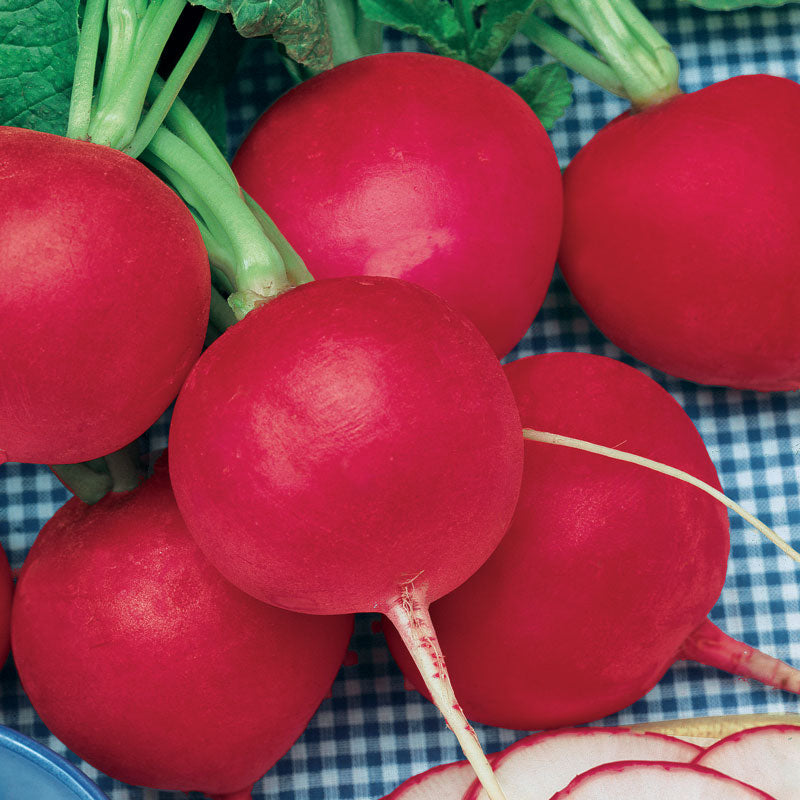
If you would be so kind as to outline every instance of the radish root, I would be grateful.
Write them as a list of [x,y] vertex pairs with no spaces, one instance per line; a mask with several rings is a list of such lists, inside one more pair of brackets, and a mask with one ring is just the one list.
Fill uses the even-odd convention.
[[468,721],[454,693],[441,649],[430,616],[428,603],[424,600],[424,593],[417,590],[413,584],[417,576],[402,584],[400,595],[384,613],[397,630],[421,675],[434,703],[455,735],[464,753],[490,800],[508,800],[491,767],[474,730]]
[[666,720],[656,722],[638,723],[626,726],[632,730],[661,733],[681,737],[697,737],[717,740],[738,732],[751,728],[772,725],[800,725],[800,713],[758,713],[754,714],[728,715]]
[[568,447],[605,456],[618,460],[639,465],[686,482],[702,490],[735,512],[777,546],[782,551],[796,562],[800,563],[800,554],[769,527],[714,487],[683,471],[657,461],[626,452],[574,438],[527,428],[523,428],[523,437],[531,441]]
[[728,635],[707,619],[690,635],[681,647],[677,658],[690,660],[720,669],[739,676],[756,680],[768,686],[795,693],[800,695],[800,670],[741,642]]

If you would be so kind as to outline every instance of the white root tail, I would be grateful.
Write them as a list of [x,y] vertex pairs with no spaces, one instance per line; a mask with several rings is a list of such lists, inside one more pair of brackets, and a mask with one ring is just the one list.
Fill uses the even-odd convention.
[[440,646],[431,621],[427,602],[420,598],[414,588],[413,582],[409,582],[403,588],[400,596],[385,613],[397,630],[421,675],[434,703],[455,735],[466,757],[490,800],[508,800],[498,781],[474,731],[459,705],[452,687]]
[[614,459],[638,465],[683,481],[702,490],[736,513],[767,538],[794,561],[800,563],[800,554],[770,528],[714,487],[688,473],[660,462],[623,451],[574,438],[527,428],[523,428],[523,437],[531,441],[568,447],[605,456]]

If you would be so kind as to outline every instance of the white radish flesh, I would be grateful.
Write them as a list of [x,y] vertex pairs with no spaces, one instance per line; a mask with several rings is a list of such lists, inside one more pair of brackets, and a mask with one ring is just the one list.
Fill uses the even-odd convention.
[[464,760],[437,766],[406,780],[382,800],[462,800],[465,793],[475,779],[475,774],[469,762]]
[[[701,748],[693,744],[661,734],[635,733],[623,728],[580,728],[535,734],[521,740],[504,751],[493,760],[493,768],[508,797],[514,800],[550,800],[553,794],[566,787],[577,775],[607,762],[635,760],[690,762],[702,752]],[[484,790],[475,782],[464,796],[464,800],[486,800],[487,796]]]
[[699,755],[695,763],[717,770],[768,792],[777,800],[796,800],[800,794],[800,726],[784,725],[775,725],[749,729],[726,737]]
[[551,800],[776,800],[760,790],[715,771],[695,765],[664,762],[641,762],[631,761],[605,764],[579,775],[568,787],[552,796]]

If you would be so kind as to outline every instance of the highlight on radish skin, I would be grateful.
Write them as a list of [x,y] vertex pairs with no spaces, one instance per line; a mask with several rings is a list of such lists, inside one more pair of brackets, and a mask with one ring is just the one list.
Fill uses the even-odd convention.
[[427,606],[463,582],[486,560],[508,528],[519,493],[523,450],[520,420],[512,392],[494,353],[474,325],[431,292],[396,278],[361,277],[321,280],[300,286],[255,309],[208,348],[187,379],[176,404],[170,434],[170,467],[177,500],[189,528],[207,556],[231,582],[265,601],[288,609],[318,614],[381,611],[391,616],[428,680],[439,707],[475,768],[497,798],[502,797],[475,736],[453,696]]
[[44,526],[23,565],[13,609],[13,653],[24,689],[46,725],[68,748],[103,772],[126,783],[176,791],[201,791],[218,800],[246,800],[252,786],[294,743],[325,696],[344,658],[354,622],[350,616],[311,617],[269,607],[230,585],[204,557],[187,532],[170,490],[166,466],[161,462],[153,476],[130,494],[110,494],[90,507],[73,498]]
[[[512,729],[551,728],[599,719],[627,706],[647,693],[676,659],[689,658],[792,690],[796,688],[798,671],[722,634],[707,618],[724,584],[729,544],[728,516],[723,506],[696,488],[639,466],[572,449],[526,441],[525,475],[519,504],[509,532],[487,563],[466,583],[432,606],[431,611],[457,695],[469,719]],[[519,404],[524,425],[627,450],[675,466],[719,488],[717,473],[691,420],[668,393],[640,371],[610,358],[576,353],[555,353],[519,359],[505,367]],[[424,692],[424,687],[390,627],[385,631],[393,654],[410,681]]]
[[686,800],[690,798],[701,798],[705,800],[777,800],[764,792],[716,771],[694,765],[664,762],[660,763],[630,761],[605,764],[580,775],[564,790],[554,795],[550,800],[608,800],[612,797],[616,800],[640,800],[644,797],[656,797],[660,800]]
[[800,783],[800,725],[773,725],[754,728],[730,735],[700,753],[695,760],[696,764],[718,770],[767,792],[777,800],[796,800]]
[[[563,789],[579,774],[606,763],[627,760],[691,762],[702,752],[702,748],[675,738],[659,734],[635,733],[623,728],[579,728],[531,735],[520,740],[500,753],[492,762],[499,781],[514,800],[549,800],[554,794]],[[474,782],[462,800],[486,800],[486,793]]]

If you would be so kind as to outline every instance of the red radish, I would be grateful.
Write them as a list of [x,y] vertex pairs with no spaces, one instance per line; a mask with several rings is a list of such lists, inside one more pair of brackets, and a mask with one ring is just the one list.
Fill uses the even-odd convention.
[[655,763],[630,761],[605,764],[578,776],[567,788],[553,796],[551,800],[632,800],[655,798],[659,800],[756,800],[777,800],[766,793],[718,772],[693,765],[667,762]]
[[795,266],[800,245],[800,219],[794,211],[800,204],[800,116],[794,111],[800,104],[800,86],[792,80],[765,75],[735,77],[617,118],[596,134],[574,158],[564,175],[565,219],[559,262],[570,288],[588,315],[615,344],[643,361],[674,376],[702,383],[768,391],[800,389],[800,327],[795,323],[800,300],[800,276]]
[[420,774],[413,776],[405,781],[392,792],[383,800],[462,800],[465,792],[471,785],[475,779],[475,774],[468,761],[459,761],[436,766]]
[[786,725],[774,725],[748,729],[724,738],[698,755],[694,763],[717,770],[759,788],[773,796],[777,800],[796,800],[800,786],[800,726]]
[[509,385],[493,352],[472,324],[431,292],[404,281],[382,276],[319,280],[293,289],[250,313],[206,350],[188,378],[177,401],[170,432],[171,470],[176,497],[190,530],[208,557],[230,581],[266,602],[294,610],[322,614],[380,610],[390,616],[435,688],[437,703],[472,760],[492,776],[450,689],[427,613],[427,605],[458,586],[483,563],[501,539],[513,514],[521,480],[523,444],[519,415]]
[[0,667],[4,664],[9,655],[10,647],[10,627],[12,603],[14,588],[14,581],[12,571],[5,552],[0,546]]
[[[676,659],[689,658],[794,691],[800,689],[797,671],[730,638],[706,619],[724,584],[729,544],[728,520],[723,506],[693,487],[638,466],[563,447],[527,441],[523,489],[511,529],[490,559],[470,580],[431,608],[456,694],[469,718],[501,727],[529,730],[562,726],[601,718],[628,706],[651,689]],[[526,426],[552,431],[657,459],[718,487],[716,471],[692,422],[667,391],[639,371],[612,359],[586,354],[556,353],[519,359],[505,368]],[[391,628],[386,633],[395,658],[416,687],[423,686]]]
[[553,146],[533,111],[508,87],[469,64],[439,56],[406,52],[364,57],[329,70],[290,90],[265,112],[248,135],[232,163],[240,184],[269,214],[317,278],[367,274],[400,277],[432,289],[472,320],[501,357],[511,350],[525,333],[539,308],[551,279],[561,226],[562,204],[561,177]]
[[4,198],[0,215],[0,262],[5,275],[0,294],[0,460],[52,463],[79,462],[104,455],[128,444],[152,424],[169,405],[201,349],[208,318],[210,286],[207,255],[196,223],[180,199],[139,162],[110,148],[28,130],[0,126],[0,176]]
[[[493,761],[495,773],[510,797],[516,800],[549,800],[551,796],[568,785],[576,775],[608,762],[635,760],[690,762],[702,751],[700,747],[669,736],[649,733],[637,733],[621,728],[582,728],[535,734],[522,739],[502,752]],[[486,796],[477,783],[473,783],[463,800],[485,800]]]
[[187,532],[171,493],[165,464],[139,488],[127,494],[110,494],[91,507],[73,498],[44,526],[23,566],[14,603],[12,635],[14,655],[24,689],[46,725],[64,744],[98,769],[127,783],[180,791],[199,790],[219,800],[246,800],[252,785],[294,743],[330,687],[345,654],[352,627],[350,616],[313,617],[280,610],[263,604],[229,584],[205,558]]

